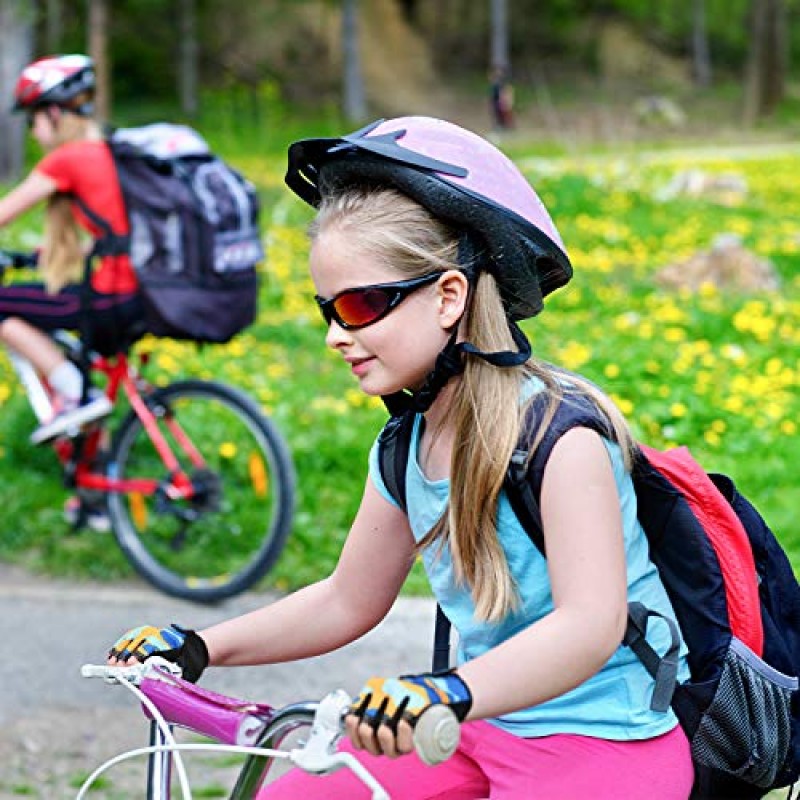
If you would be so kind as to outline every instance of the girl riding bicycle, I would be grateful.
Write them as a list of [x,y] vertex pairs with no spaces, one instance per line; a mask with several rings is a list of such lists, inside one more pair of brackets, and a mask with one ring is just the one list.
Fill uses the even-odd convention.
[[16,85],[14,110],[26,113],[31,133],[46,154],[24,181],[0,199],[0,228],[43,201],[47,201],[45,239],[38,259],[43,278],[42,283],[18,283],[0,287],[0,341],[28,359],[57,393],[59,404],[53,419],[45,422],[30,436],[33,444],[41,444],[111,412],[111,402],[101,393],[86,395],[82,373],[44,331],[84,328],[81,303],[88,302],[92,343],[112,348],[124,331],[144,317],[135,274],[127,256],[103,256],[92,276],[86,300],[81,297],[85,257],[78,231],[78,224],[94,237],[102,234],[75,205],[76,200],[110,220],[115,234],[128,234],[127,218],[113,161],[97,121],[92,117],[95,78],[92,60],[82,55],[60,55],[37,60],[23,70]]
[[[445,121],[411,117],[378,123],[342,138],[300,141],[290,148],[287,184],[319,211],[311,229],[310,270],[328,329],[326,343],[344,358],[363,391],[413,415],[413,433],[405,480],[408,515],[397,506],[381,477],[377,441],[371,452],[364,496],[333,575],[257,611],[197,632],[175,626],[129,630],[110,650],[112,664],[159,654],[183,664],[184,674],[195,680],[207,665],[269,664],[309,657],[341,647],[372,629],[389,611],[416,557],[421,555],[436,599],[460,635],[456,670],[368,681],[347,717],[350,743],[390,794],[405,798],[562,798],[589,795],[600,798],[687,798],[693,777],[689,744],[672,711],[651,711],[654,682],[632,652],[621,644],[630,600],[675,618],[637,519],[630,471],[632,440],[624,419],[608,398],[586,380],[536,360],[516,321],[537,315],[547,294],[568,282],[573,272],[557,230],[535,192],[512,163],[486,140]],[[606,434],[575,426],[558,438],[544,472],[540,503],[547,559],[534,547],[509,504],[502,484],[529,405],[546,397],[552,410],[566,391],[587,401]],[[412,753],[411,726],[433,704],[448,704],[464,722],[460,747],[447,763],[428,769]],[[356,796],[353,780],[344,772],[317,780],[293,772],[263,791],[264,798]],[[661,653],[669,644],[667,631],[653,630],[649,643]],[[534,446],[547,431],[548,413],[540,430],[531,432]],[[689,675],[681,653],[678,675]]]

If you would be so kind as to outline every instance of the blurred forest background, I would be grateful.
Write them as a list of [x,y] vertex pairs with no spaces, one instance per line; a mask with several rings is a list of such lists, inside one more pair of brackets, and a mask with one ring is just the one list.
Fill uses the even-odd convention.
[[[223,116],[263,124],[262,134],[282,128],[280,115],[329,114],[356,123],[382,115],[433,112],[479,128],[488,125],[488,73],[492,67],[504,67],[513,78],[517,127],[560,145],[586,141],[610,142],[657,134],[707,136],[711,129],[732,136],[792,119],[798,101],[792,90],[791,53],[799,47],[798,0],[421,0],[123,0],[0,0],[0,97],[10,97],[19,69],[34,57],[55,52],[90,52],[98,64],[101,115],[110,120],[139,122],[166,116],[219,124]],[[17,175],[23,158],[23,131],[4,103],[0,109],[0,181]]]

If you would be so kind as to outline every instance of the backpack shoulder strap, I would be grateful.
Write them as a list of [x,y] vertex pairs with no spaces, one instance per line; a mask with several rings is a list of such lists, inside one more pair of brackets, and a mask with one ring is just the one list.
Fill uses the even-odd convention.
[[[505,485],[510,504],[529,537],[542,554],[546,556],[540,507],[540,495],[545,467],[555,445],[564,434],[576,427],[586,427],[605,437],[614,438],[608,423],[588,397],[568,392],[561,400],[536,449],[530,454],[526,443],[531,442],[547,413],[549,398],[545,395],[536,397],[528,410],[519,446],[512,458]],[[628,605],[628,622],[623,643],[630,647],[656,681],[650,707],[655,711],[666,711],[670,704],[677,679],[680,638],[677,627],[673,621],[635,602]],[[668,627],[671,640],[666,653],[660,656],[646,641],[648,619],[653,616],[661,617]]]
[[[406,480],[406,470],[409,456],[414,417],[412,412],[394,414],[383,428],[378,440],[378,463],[382,480],[389,493],[403,511],[407,513]],[[432,671],[437,672],[447,670],[449,666],[450,654],[450,633],[451,625],[441,606],[437,604],[436,609]]]
[[540,495],[545,467],[555,445],[564,434],[576,427],[587,427],[606,437],[611,435],[607,422],[589,399],[582,395],[567,393],[560,401],[535,450],[531,454],[530,447],[549,409],[550,399],[548,393],[542,392],[531,401],[523,423],[521,437],[510,461],[505,483],[505,489],[511,506],[530,539],[541,552],[545,554],[542,520],[540,510]]
[[108,220],[89,207],[87,203],[73,193],[69,198],[73,204],[78,207],[84,216],[88,218],[91,222],[103,231],[102,237],[96,239],[91,254],[100,256],[128,254],[130,250],[130,235],[114,233]]
[[[534,545],[544,554],[545,550],[539,502],[539,497],[545,465],[555,444],[569,430],[575,427],[587,427],[609,436],[608,425],[588,399],[575,395],[569,395],[561,399],[555,413],[533,455],[529,457],[530,444],[547,411],[550,401],[547,393],[541,393],[531,403],[527,412],[519,442],[510,462],[504,488],[515,513]],[[414,420],[413,413],[408,412],[392,417],[386,424],[378,439],[378,461],[381,477],[389,493],[402,509],[407,512],[406,484],[405,480]],[[437,605],[433,667],[434,671],[448,668],[450,621]]]
[[407,513],[406,484],[406,469],[408,462],[414,419],[413,413],[407,412],[399,415],[392,416],[385,425],[379,436],[378,443],[378,463],[382,480],[389,493],[403,511]]

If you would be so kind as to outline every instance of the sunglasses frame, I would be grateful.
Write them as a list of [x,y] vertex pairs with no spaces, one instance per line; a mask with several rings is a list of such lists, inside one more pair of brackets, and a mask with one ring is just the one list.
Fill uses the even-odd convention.
[[[333,320],[342,328],[346,330],[358,330],[369,326],[384,318],[405,299],[417,290],[438,280],[445,272],[437,271],[415,278],[406,280],[348,288],[327,299],[315,294],[315,300],[328,327]],[[386,308],[373,319],[365,323],[359,324],[350,324],[343,320],[335,307],[336,302],[344,296],[366,292],[376,290],[387,293],[388,301]]]

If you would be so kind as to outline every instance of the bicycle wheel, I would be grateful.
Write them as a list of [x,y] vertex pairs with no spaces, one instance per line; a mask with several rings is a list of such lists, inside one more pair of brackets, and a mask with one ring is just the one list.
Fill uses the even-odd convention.
[[114,437],[107,472],[110,478],[158,480],[160,487],[155,493],[133,492],[110,494],[107,502],[116,540],[134,568],[145,578],[170,595],[199,602],[215,602],[243,592],[263,577],[277,560],[291,528],[294,501],[294,470],[288,450],[276,427],[243,392],[215,382],[193,380],[176,382],[145,397],[162,433],[194,486],[191,499],[174,499],[172,478],[138,416],[133,411],[127,416]]

